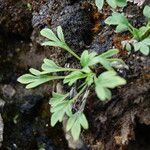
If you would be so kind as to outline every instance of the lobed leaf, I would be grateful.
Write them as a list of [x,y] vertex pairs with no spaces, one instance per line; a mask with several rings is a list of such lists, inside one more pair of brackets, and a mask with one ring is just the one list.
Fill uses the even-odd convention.
[[121,85],[127,84],[126,83],[125,79],[124,79],[117,75],[118,74],[114,71],[106,71],[99,75],[98,79],[95,82],[95,86],[96,84],[95,90],[97,94],[97,95],[102,101],[108,99],[112,98],[111,97],[111,91],[108,89],[111,88],[111,89]]
[[116,28],[116,32],[120,32],[127,31],[129,26],[129,23],[127,18],[125,17],[124,13],[119,13],[115,12],[111,14],[113,15],[109,17],[105,20],[105,22],[106,24],[111,25],[116,25],[117,27]]
[[61,41],[65,43],[65,41],[63,31],[61,26],[58,26],[57,29],[57,33],[58,37],[60,40]]
[[85,74],[80,71],[75,71],[71,73],[67,76],[65,78],[63,82],[64,84],[68,83],[69,87],[70,86],[74,83],[79,79],[85,78],[87,75],[88,74]]
[[54,41],[54,42],[59,41],[59,40],[51,29],[47,28],[45,28],[41,30],[40,33],[41,35],[49,39],[49,40]]

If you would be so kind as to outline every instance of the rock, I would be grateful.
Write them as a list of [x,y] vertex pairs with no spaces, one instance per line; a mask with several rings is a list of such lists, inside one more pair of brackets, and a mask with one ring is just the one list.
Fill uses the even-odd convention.
[[28,95],[23,97],[24,101],[24,102],[25,103],[21,104],[20,109],[21,113],[25,115],[29,115],[33,117],[35,116],[36,112],[38,109],[38,108],[40,105],[42,101],[43,97],[39,95]]
[[0,148],[2,146],[3,138],[3,133],[4,127],[3,120],[1,114],[0,115]]
[[10,33],[17,34],[24,38],[30,37],[29,36],[31,32],[32,30],[30,23],[31,25],[31,17],[32,17],[31,13],[27,7],[27,3],[23,2],[24,1],[18,0],[17,2],[13,0],[1,0],[0,3],[0,24],[1,30],[6,32],[6,35],[10,35]]
[[14,88],[10,85],[8,84],[9,85],[4,85],[2,88],[2,92],[4,97],[7,98],[11,99],[15,94],[16,92]]
[[[4,126],[3,119],[0,113],[0,148],[2,146],[3,138],[3,134]],[[0,98],[0,112],[1,112],[5,104],[5,101]]]

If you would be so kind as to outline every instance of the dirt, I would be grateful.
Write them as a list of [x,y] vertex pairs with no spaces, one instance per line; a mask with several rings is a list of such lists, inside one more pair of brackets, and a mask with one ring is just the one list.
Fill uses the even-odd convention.
[[[90,125],[90,129],[82,132],[82,138],[86,146],[82,149],[101,150],[150,150],[149,138],[150,130],[150,56],[145,57],[139,53],[134,53],[128,54],[128,52],[122,49],[121,41],[132,38],[128,33],[120,34],[115,34],[113,28],[105,25],[104,20],[111,12],[109,7],[105,6],[104,11],[104,15],[98,12],[92,0],[87,1],[75,0],[61,0],[63,1],[55,0],[46,1],[28,0],[0,0],[0,97],[6,104],[0,109],[3,120],[4,128],[3,135],[2,150],[37,150],[44,147],[47,150],[69,150],[62,128],[61,123],[52,129],[49,123],[50,115],[48,102],[54,85],[53,83],[48,83],[33,90],[27,90],[16,81],[19,76],[27,72],[30,67],[40,69],[41,63],[45,57],[52,59],[62,66],[69,63],[73,67],[78,67],[77,61],[67,53],[58,48],[41,47],[40,44],[43,39],[38,32],[43,28],[48,26],[54,30],[59,24],[63,27],[65,35],[66,41],[77,54],[81,54],[84,49],[91,51],[95,51],[99,54],[115,46],[120,49],[119,57],[124,60],[128,67],[124,69],[118,69],[119,74],[129,82],[126,85],[120,88],[113,90],[113,96],[111,101],[105,102],[99,101],[93,91],[88,101],[85,112],[88,118]],[[140,8],[135,5],[129,4],[129,6],[124,10],[134,25],[138,27],[144,24],[145,20],[142,16]],[[29,2],[33,8],[26,7]]]

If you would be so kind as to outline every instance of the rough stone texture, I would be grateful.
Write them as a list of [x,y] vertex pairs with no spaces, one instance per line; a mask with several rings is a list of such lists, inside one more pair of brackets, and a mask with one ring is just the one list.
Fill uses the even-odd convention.
[[[70,45],[74,48],[76,52],[81,53],[82,49],[86,47],[99,53],[101,53],[112,47],[115,43],[113,40],[114,36],[110,27],[103,26],[99,33],[94,35],[91,29],[93,27],[93,23],[91,20],[91,14],[93,11],[90,7],[84,8],[83,1],[77,0],[62,0],[60,4],[60,0],[38,1],[39,0],[29,1],[33,5],[33,9],[31,12],[26,6],[27,2],[19,0],[0,0],[0,27],[2,27],[0,31],[0,96],[6,103],[2,110],[2,115],[5,127],[4,130],[4,138],[2,150],[8,149],[13,150],[36,150],[41,147],[45,148],[46,150],[69,149],[62,131],[62,126],[59,125],[54,128],[49,127],[49,108],[48,101],[53,87],[53,83],[49,83],[33,90],[27,90],[16,81],[17,77],[24,73],[26,73],[30,67],[40,69],[41,63],[45,57],[50,58],[57,62],[63,67],[67,62],[74,67],[78,66],[75,60],[63,51],[57,48],[52,48],[42,47],[38,44],[45,40],[39,35],[39,31],[46,26],[51,27],[55,32],[55,27],[61,24],[65,31],[65,36],[69,45]],[[99,148],[103,150],[125,150],[123,149],[132,150],[140,150],[141,146],[145,150],[149,150],[149,144],[147,140],[150,134],[150,114],[150,74],[150,57],[144,57],[137,53],[129,55],[125,51],[120,51],[119,57],[124,59],[129,68],[128,70],[119,70],[120,75],[124,77],[128,80],[128,84],[118,89],[113,90],[113,99],[108,102],[100,102],[93,93],[90,97],[85,111],[90,123],[90,129],[82,133],[82,136],[88,146],[93,150],[98,150]],[[135,25],[140,26],[144,21],[142,16],[138,7],[130,5],[129,9],[126,10],[129,16],[133,14],[133,10],[138,12],[138,20],[132,20]],[[93,42],[88,36],[89,34],[94,36]],[[143,143],[142,139],[146,140]],[[121,38],[117,35],[119,39]]]
[[32,16],[30,11],[27,7],[27,2],[23,2],[22,0],[17,1],[5,0],[1,0],[0,3],[0,27],[2,32],[3,30],[3,34],[15,34],[19,35],[19,36],[27,39],[27,37],[28,39],[32,30],[31,21]]

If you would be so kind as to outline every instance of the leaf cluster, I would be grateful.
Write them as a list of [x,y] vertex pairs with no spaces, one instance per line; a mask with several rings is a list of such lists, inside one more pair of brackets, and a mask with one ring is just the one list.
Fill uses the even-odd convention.
[[[67,84],[71,86],[79,81],[80,85],[77,89],[77,94],[71,98],[69,97],[69,93],[65,94],[57,93],[53,92],[49,103],[51,106],[51,110],[50,110],[52,114],[51,119],[51,126],[55,126],[56,122],[62,122],[65,116],[69,117],[68,118],[66,130],[71,132],[72,136],[76,141],[78,139],[81,131],[81,127],[88,129],[88,123],[86,118],[83,112],[86,100],[87,99],[83,98],[88,88],[90,91],[90,87],[93,86],[95,87],[95,91],[99,99],[103,101],[111,99],[111,89],[115,88],[122,85],[126,84],[126,80],[119,76],[118,76],[114,68],[118,66],[111,65],[115,63],[124,65],[124,62],[120,59],[114,57],[120,52],[116,49],[111,49],[99,55],[94,52],[89,53],[87,50],[83,51],[80,57],[71,50],[65,42],[63,32],[60,26],[57,29],[57,35],[50,29],[46,28],[41,31],[41,35],[49,39],[41,45],[60,47],[69,52],[78,59],[81,65],[81,69],[67,68],[62,67],[58,65],[53,61],[49,59],[45,58],[43,63],[41,67],[41,71],[31,68],[28,74],[25,74],[18,78],[18,81],[23,84],[26,84],[26,88],[33,88],[38,86],[49,81],[58,80],[63,80],[63,84]],[[103,69],[99,74],[93,71],[96,65],[101,65]],[[73,111],[73,107],[80,98],[81,104],[75,112]],[[67,72],[67,76],[58,76],[52,74],[58,72]],[[106,71],[102,72],[105,68]]]
[[[146,26],[143,26],[139,28],[139,29],[132,26],[125,15],[124,14],[124,13],[113,12],[112,15],[105,20],[105,23],[109,25],[113,25],[116,26],[116,30],[115,28],[116,33],[127,31],[129,31],[132,35],[134,40],[138,41],[134,43],[133,44],[134,50],[136,51],[140,50],[139,51],[145,55],[148,55],[150,50],[149,48],[149,44],[148,42],[150,38],[149,39],[150,29],[150,8],[149,6],[145,6],[143,10],[143,15],[147,18],[148,22]],[[128,48],[129,50],[131,47],[128,42],[128,45],[125,46],[130,48]]]

